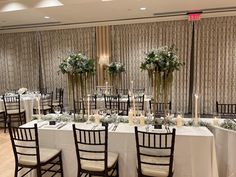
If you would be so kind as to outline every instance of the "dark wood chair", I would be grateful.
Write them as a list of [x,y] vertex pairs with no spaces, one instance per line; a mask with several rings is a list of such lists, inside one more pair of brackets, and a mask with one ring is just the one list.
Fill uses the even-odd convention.
[[119,99],[118,106],[118,115],[127,116],[128,116],[129,108],[130,108],[130,104],[129,100],[125,101],[120,101]]
[[105,108],[108,109],[113,110],[117,110],[118,112],[119,108],[119,102],[120,96],[118,95],[104,95]]
[[224,118],[236,118],[236,104],[225,104],[219,103],[217,100],[216,102],[216,108],[217,114],[219,114]]
[[[143,111],[144,109],[144,95],[135,95],[134,97],[136,110]],[[131,108],[133,108],[134,104],[133,106],[134,100],[133,102],[133,97],[129,97],[130,107]]]
[[168,111],[171,111],[172,108],[171,101],[165,104],[166,103],[154,103],[154,102],[150,100],[149,103],[149,107],[151,111],[151,112],[155,113],[154,112],[158,115],[162,115],[160,116],[164,115],[164,109],[166,105]]
[[19,126],[25,123],[26,123],[26,116],[25,111],[21,106],[21,102],[20,95],[15,95],[9,96],[3,95],[4,106],[5,108],[6,121],[10,122],[12,124],[13,122],[17,122]]
[[39,89],[41,94],[47,95],[46,94],[48,93],[48,89],[45,87],[46,88],[41,88]]
[[4,133],[6,133],[7,121],[6,113],[5,110],[0,110],[0,122],[3,123],[4,129]]
[[144,95],[145,91],[145,88],[134,88],[133,91],[134,95],[141,95],[139,96]]
[[77,175],[79,177],[85,175],[93,176],[114,177],[119,177],[118,154],[112,152],[108,152],[108,129],[107,125],[103,130],[89,130],[79,129],[75,127],[75,124],[73,124],[73,132],[76,151],[77,157],[78,170]]
[[42,148],[39,147],[38,133],[37,124],[33,125],[35,126],[31,128],[12,128],[9,122],[8,126],[13,150],[15,159],[15,172],[14,177],[18,177],[18,173],[23,169],[28,169],[22,176],[21,174],[22,177],[26,175],[31,171],[35,169],[37,173],[37,177],[42,177],[44,174],[49,173],[53,176],[60,173],[62,177],[63,177],[63,173],[62,160],[61,151],[56,149]]
[[[74,112],[80,114],[80,113],[85,114],[89,113],[88,112],[88,102],[87,98],[83,98],[82,100],[82,97],[79,101],[75,101],[74,99]],[[96,95],[92,95],[91,97],[90,95],[89,105],[90,103],[89,108],[91,114],[92,112],[92,111],[97,109],[97,97]]]
[[106,90],[107,90],[108,93],[106,94],[111,95],[113,91],[113,86],[107,86],[107,89],[106,87],[106,86],[96,86],[96,92],[99,96],[103,96],[105,94]]
[[172,177],[174,173],[173,163],[174,159],[174,155],[175,139],[176,130],[174,129],[169,133],[162,133],[146,132],[138,131],[138,127],[135,127],[136,147],[137,151],[137,155],[138,167],[137,166],[138,177]]
[[[40,110],[45,116],[48,113],[52,113],[53,111],[53,92],[45,94],[41,94],[40,101]],[[39,109],[37,104],[36,103],[34,109],[33,109],[35,114],[39,112],[39,110],[37,109]]]
[[128,97],[129,91],[130,90],[126,89],[117,88],[116,90],[116,94],[122,96],[123,95],[127,95]]
[[63,108],[64,91],[64,89],[60,88],[56,88],[55,97],[55,99],[53,101],[53,107],[58,106],[61,108],[61,112]]

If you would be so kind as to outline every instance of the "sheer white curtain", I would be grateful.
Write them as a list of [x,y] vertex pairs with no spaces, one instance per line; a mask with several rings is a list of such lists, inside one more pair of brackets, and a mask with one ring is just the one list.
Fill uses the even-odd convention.
[[145,71],[141,72],[140,67],[141,62],[143,61],[146,53],[153,49],[166,45],[170,46],[173,44],[177,47],[179,56],[181,61],[186,63],[181,69],[182,70],[174,72],[174,77],[171,95],[172,107],[173,112],[180,111],[187,112],[188,108],[189,90],[190,57],[191,45],[191,39],[192,25],[187,21],[171,21],[167,22],[159,22],[153,23],[137,24],[121,25],[113,26],[112,35],[112,60],[121,62],[121,63],[125,64],[126,69],[126,73],[122,77],[122,83],[121,87],[126,88],[130,88],[130,81],[134,79],[134,87],[139,88],[145,88],[150,95],[150,90],[147,73]]
[[221,103],[236,103],[236,37],[236,17],[219,17],[215,18],[203,19],[196,24],[195,51],[194,86],[195,92],[200,92],[201,109],[201,113],[211,113],[216,111],[215,106],[217,100]]
[[0,34],[0,84],[0,90],[2,93],[8,90],[13,90],[17,89],[21,87],[26,87],[29,89],[35,89],[39,87],[39,59],[38,44],[35,32],[31,32],[27,33],[20,33],[4,34]]

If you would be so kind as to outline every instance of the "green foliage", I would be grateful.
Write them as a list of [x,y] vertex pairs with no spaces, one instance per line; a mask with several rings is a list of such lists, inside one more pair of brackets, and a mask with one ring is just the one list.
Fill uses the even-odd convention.
[[236,131],[236,123],[229,119],[228,119],[224,120],[224,122],[219,126],[226,129],[227,129]]
[[125,72],[125,68],[124,65],[118,62],[113,62],[109,64],[107,68],[107,72],[110,74],[119,74],[123,72]]
[[177,51],[173,44],[171,47],[165,46],[159,48],[148,53],[147,54],[145,58],[145,61],[141,63],[141,70],[150,70],[160,72],[167,72],[169,73],[180,69],[180,66],[184,65],[184,63],[178,62],[179,58],[176,53],[177,53]]
[[86,73],[91,74],[95,73],[95,61],[92,59],[90,59],[86,56],[80,53],[76,54],[73,54],[68,57],[65,59],[63,61],[59,66],[60,71],[64,74],[66,73],[75,74],[84,74]]

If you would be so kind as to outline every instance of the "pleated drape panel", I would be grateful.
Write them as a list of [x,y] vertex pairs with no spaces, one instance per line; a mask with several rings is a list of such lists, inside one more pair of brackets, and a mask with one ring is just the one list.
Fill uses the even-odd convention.
[[179,111],[183,112],[187,112],[188,108],[189,90],[190,57],[191,47],[191,40],[192,24],[187,21],[179,21],[157,22],[153,23],[137,24],[121,25],[113,26],[112,35],[112,60],[121,62],[121,63],[125,64],[126,69],[126,73],[122,75],[122,88],[130,88],[130,81],[134,79],[134,88],[145,88],[147,94],[151,94],[151,90],[150,85],[148,80],[148,76],[147,72],[140,70],[140,63],[145,59],[145,54],[153,49],[157,49],[159,47],[167,45],[170,46],[174,44],[178,50],[178,54],[180,58],[180,61],[186,64],[180,69],[182,70],[174,72],[173,86],[171,92],[172,110],[174,112]]
[[194,90],[200,94],[201,109],[201,113],[212,113],[216,111],[216,101],[219,101],[221,103],[236,103],[236,37],[236,17],[218,17],[216,18],[203,19],[196,24],[195,56],[194,79]]
[[39,57],[37,37],[36,38],[35,32],[30,32],[28,33],[22,33],[4,34],[0,34],[0,90],[1,94],[9,90],[15,90],[21,87],[26,87],[30,89],[37,89],[39,86],[39,64],[40,62]]
[[[71,54],[80,52],[86,55],[91,58],[96,59],[96,53],[95,28],[80,28],[78,29],[55,30],[39,32],[38,36],[40,40],[40,52],[41,60],[43,87],[47,87],[51,90],[55,89],[56,87],[60,87],[65,89],[64,94],[67,99],[68,92],[67,88],[68,83],[67,79],[67,75],[64,75],[59,72],[59,64],[67,57]],[[96,84],[96,77],[94,76],[91,86],[90,90],[92,91]]]

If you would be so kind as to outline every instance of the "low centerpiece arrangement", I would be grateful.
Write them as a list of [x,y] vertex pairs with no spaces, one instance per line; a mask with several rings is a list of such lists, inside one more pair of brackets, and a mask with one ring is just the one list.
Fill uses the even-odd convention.
[[[67,74],[68,77],[69,97],[70,106],[74,105],[72,104],[76,97],[78,100],[81,96],[83,98],[89,91],[90,86],[92,77],[95,72],[95,62],[94,60],[89,58],[81,53],[75,53],[77,54],[72,54],[65,58],[59,66],[60,70],[58,71],[63,74]],[[71,92],[72,90],[72,94],[71,96]]]
[[121,75],[124,71],[125,73],[125,68],[124,64],[123,64],[119,62],[114,62],[110,63],[107,67],[107,71],[109,75],[111,84],[114,88],[118,88],[119,83],[120,84],[121,79]]
[[161,92],[162,94],[162,99],[164,104],[164,108],[165,116],[167,113],[167,104],[173,80],[173,72],[177,70],[180,70],[180,67],[185,63],[181,63],[177,54],[177,49],[176,49],[173,44],[171,47],[166,46],[160,47],[158,49],[150,51],[151,52],[147,53],[145,58],[140,67],[142,71],[145,70],[148,72],[148,76],[152,87],[153,89],[153,99],[154,103],[158,103],[160,100],[159,96]]

